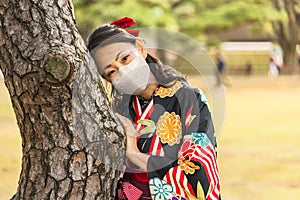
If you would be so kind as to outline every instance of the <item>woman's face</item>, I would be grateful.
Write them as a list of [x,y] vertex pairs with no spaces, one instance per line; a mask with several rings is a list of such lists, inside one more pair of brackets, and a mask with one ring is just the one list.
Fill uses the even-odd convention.
[[[94,56],[95,63],[102,73],[102,74],[107,81],[112,82],[117,75],[118,75],[120,67],[126,67],[130,62],[136,58],[136,53],[135,55],[134,51],[137,47],[130,43],[125,43],[121,42],[123,43],[114,43],[101,47],[100,47],[95,51]],[[140,47],[138,51],[142,51]]]

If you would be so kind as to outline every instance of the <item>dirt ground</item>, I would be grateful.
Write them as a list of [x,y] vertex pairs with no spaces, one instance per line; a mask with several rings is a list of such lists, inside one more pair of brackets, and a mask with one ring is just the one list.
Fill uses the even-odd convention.
[[[300,125],[299,121],[300,113],[300,76],[284,76],[275,78],[271,78],[266,76],[254,76],[250,77],[234,76],[229,78],[233,86],[225,88],[225,99],[226,115],[222,131],[218,136],[218,157],[219,171],[221,179],[221,187],[222,199],[227,200],[270,200],[297,199],[300,194]],[[9,199],[16,191],[21,162],[21,141],[13,112],[7,92],[2,80],[1,79],[0,84],[0,193],[0,200]],[[202,86],[202,82],[199,81],[199,77],[189,77],[191,84],[195,86]]]

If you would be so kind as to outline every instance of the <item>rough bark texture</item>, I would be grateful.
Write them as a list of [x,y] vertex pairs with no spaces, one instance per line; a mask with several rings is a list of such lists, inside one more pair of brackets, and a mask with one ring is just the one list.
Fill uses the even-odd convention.
[[119,167],[123,162],[125,143],[124,133],[109,107],[108,101],[96,71],[94,64],[86,51],[84,43],[75,26],[70,6],[66,0],[0,0],[0,66],[5,78],[5,83],[8,89],[16,116],[22,139],[22,167],[17,192],[12,199],[113,199],[114,191],[119,174]]
[[287,12],[288,21],[286,22],[281,21],[273,22],[273,27],[274,31],[277,36],[278,40],[278,42],[282,48],[284,53],[284,63],[286,67],[287,72],[290,72],[295,71],[296,67],[297,56],[296,53],[296,46],[300,41],[300,2],[297,0],[286,0],[282,1],[276,0],[272,0],[274,7],[279,11],[285,10],[286,14]]

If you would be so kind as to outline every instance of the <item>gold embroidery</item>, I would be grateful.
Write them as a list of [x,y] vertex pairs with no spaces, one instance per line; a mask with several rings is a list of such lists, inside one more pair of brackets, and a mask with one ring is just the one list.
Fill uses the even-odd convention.
[[167,88],[162,86],[159,87],[157,91],[154,95],[156,96],[160,96],[162,98],[175,96],[173,95],[183,86],[181,82],[179,81],[173,81],[168,84],[168,85],[172,85],[172,86]]
[[181,125],[180,116],[175,114],[175,112],[169,113],[170,112],[165,112],[159,119],[157,123],[157,129],[156,133],[158,137],[160,137],[162,143],[167,143],[172,146],[173,144],[178,143],[176,144],[180,143],[180,140],[182,136],[182,130]]
[[186,159],[186,158],[182,156],[182,157],[179,158],[178,161],[179,166],[181,170],[185,172],[187,174],[194,174],[195,170],[199,169],[201,168],[197,165],[196,165],[188,159]]

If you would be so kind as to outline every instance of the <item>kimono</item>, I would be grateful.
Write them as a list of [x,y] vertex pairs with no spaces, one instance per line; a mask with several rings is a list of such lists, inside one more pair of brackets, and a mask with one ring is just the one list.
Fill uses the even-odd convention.
[[[147,193],[153,200],[182,199],[220,199],[220,186],[217,163],[216,162],[216,140],[214,134],[214,129],[208,104],[204,94],[200,89],[194,88],[183,82],[179,81],[172,81],[167,87],[159,86],[154,93],[151,100],[145,100],[133,95],[130,107],[130,115],[139,134],[137,141],[138,148],[143,153],[151,155],[147,164],[148,168],[147,172],[142,172],[138,170],[134,171],[127,170],[124,176],[129,180],[135,183],[144,183],[143,193]],[[133,197],[127,199],[148,199],[146,198],[139,198],[142,192],[134,194],[133,189]],[[133,169],[137,167],[132,164],[128,163],[128,169]]]

